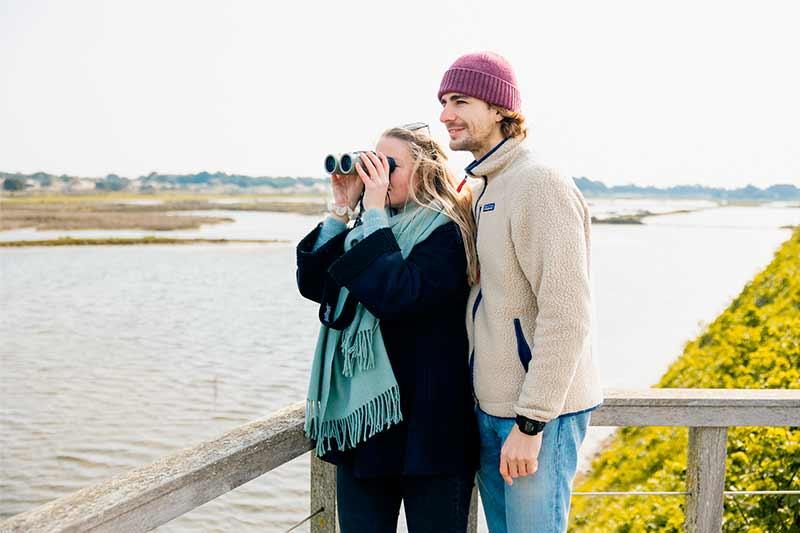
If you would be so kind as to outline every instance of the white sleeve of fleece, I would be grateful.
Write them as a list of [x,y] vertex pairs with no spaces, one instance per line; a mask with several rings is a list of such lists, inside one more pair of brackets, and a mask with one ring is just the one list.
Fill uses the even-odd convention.
[[582,354],[591,340],[591,292],[585,224],[588,224],[579,193],[554,171],[544,171],[525,183],[517,196],[511,215],[511,235],[518,261],[532,289],[538,305],[538,315],[535,322],[535,331],[531,344],[532,359],[515,408],[516,413],[535,420],[547,422],[560,415]]

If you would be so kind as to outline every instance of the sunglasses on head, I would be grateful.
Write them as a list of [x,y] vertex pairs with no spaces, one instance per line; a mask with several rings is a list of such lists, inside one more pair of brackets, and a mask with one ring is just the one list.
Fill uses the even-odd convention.
[[400,128],[405,129],[409,131],[414,131],[419,130],[424,128],[428,130],[428,135],[430,138],[430,133],[429,124],[422,122],[415,122],[399,126]]
[[427,135],[431,145],[430,151],[430,155],[432,159],[437,160],[437,151],[433,142],[433,139],[431,135],[430,129],[428,124],[423,122],[414,122],[399,126],[399,128],[407,130],[412,132],[425,128],[427,131]]

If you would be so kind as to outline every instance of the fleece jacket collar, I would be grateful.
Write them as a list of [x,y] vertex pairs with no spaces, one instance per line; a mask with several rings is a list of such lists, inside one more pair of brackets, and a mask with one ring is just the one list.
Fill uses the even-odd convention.
[[490,179],[504,169],[516,156],[523,140],[523,137],[509,137],[502,141],[480,159],[474,161],[464,169],[468,175],[475,177],[486,177]]

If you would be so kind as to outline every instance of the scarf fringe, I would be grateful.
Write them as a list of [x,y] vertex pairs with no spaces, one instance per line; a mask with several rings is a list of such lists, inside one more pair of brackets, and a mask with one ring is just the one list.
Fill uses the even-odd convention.
[[332,449],[334,440],[339,450],[343,451],[353,447],[380,432],[402,421],[399,388],[395,386],[366,403],[344,418],[320,422],[319,417],[320,402],[307,400],[304,429],[307,437],[316,441],[316,456],[321,456]]
[[372,346],[374,330],[379,326],[377,322],[373,329],[357,331],[354,337],[346,334],[342,336],[342,345],[343,367],[342,372],[345,377],[353,377],[355,370],[364,371],[375,367],[374,351]]

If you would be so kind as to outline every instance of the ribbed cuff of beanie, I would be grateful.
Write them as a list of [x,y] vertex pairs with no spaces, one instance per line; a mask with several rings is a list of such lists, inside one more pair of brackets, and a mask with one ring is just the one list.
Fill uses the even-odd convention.
[[439,93],[439,98],[446,93],[454,92],[477,98],[511,111],[520,112],[521,98],[518,89],[508,82],[495,76],[483,72],[461,68],[451,68],[444,75]]

